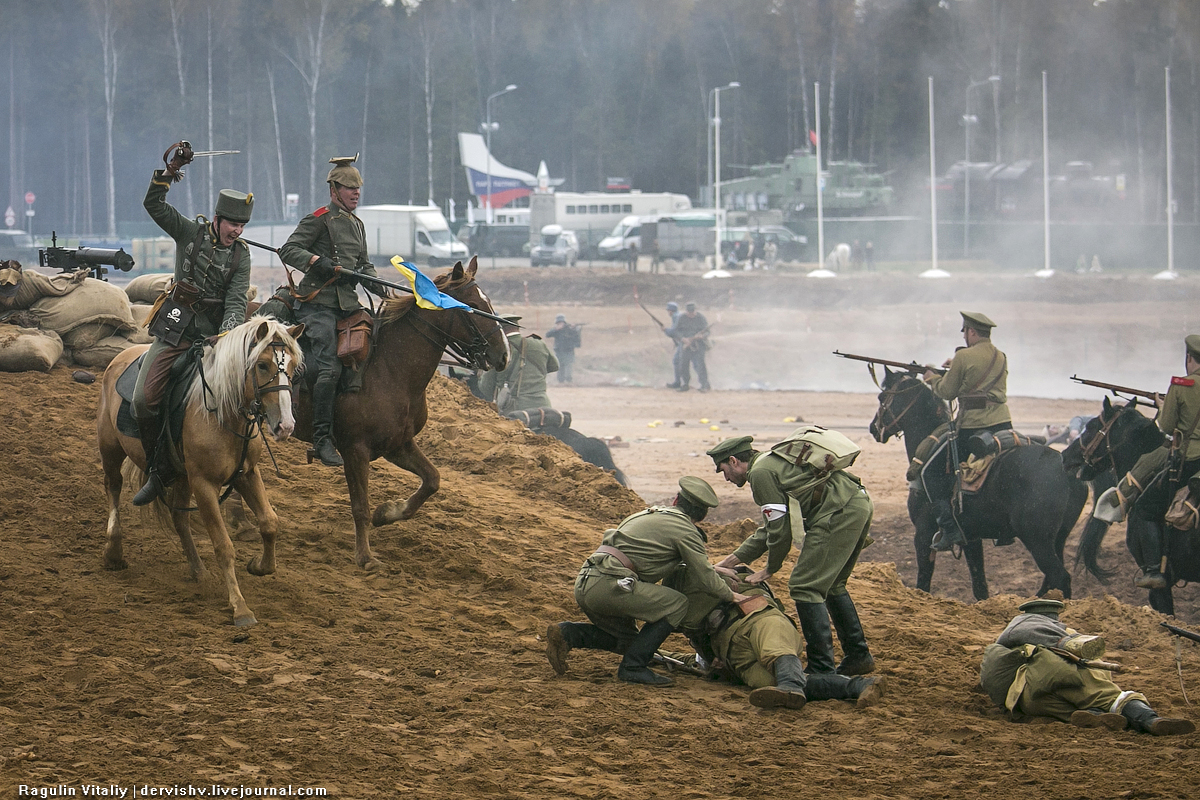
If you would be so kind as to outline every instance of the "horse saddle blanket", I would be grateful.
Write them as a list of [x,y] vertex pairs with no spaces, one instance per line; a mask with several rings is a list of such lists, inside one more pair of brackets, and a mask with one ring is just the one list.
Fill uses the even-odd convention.
[[991,468],[1001,456],[1006,454],[1018,447],[1045,443],[1044,437],[1036,437],[1025,435],[1013,430],[1003,430],[995,433],[987,432],[971,436],[967,448],[969,452],[966,461],[961,464],[961,491],[966,494],[974,494],[981,490],[985,484]]
[[519,420],[529,428],[535,430],[543,428],[570,428],[572,420],[570,412],[562,411],[547,407],[507,412],[504,416],[509,419]]
[[[161,408],[165,409],[172,441],[178,443],[181,439],[188,390],[199,367],[199,360],[192,357],[189,351],[178,358],[172,369],[171,381]],[[131,408],[138,375],[145,358],[145,353],[133,361],[118,377],[115,388],[122,400],[117,417],[117,431],[126,436],[140,439],[140,432]]]

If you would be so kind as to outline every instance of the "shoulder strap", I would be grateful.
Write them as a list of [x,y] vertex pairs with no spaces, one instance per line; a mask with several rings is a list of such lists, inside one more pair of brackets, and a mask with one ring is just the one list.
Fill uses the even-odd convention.
[[972,394],[981,393],[985,394],[991,390],[999,381],[1004,372],[1005,363],[1001,364],[1001,368],[994,377],[984,388],[983,384],[987,379],[1001,354],[999,350],[995,348],[993,354],[987,368],[983,371],[981,376],[977,383],[968,391],[961,394]]

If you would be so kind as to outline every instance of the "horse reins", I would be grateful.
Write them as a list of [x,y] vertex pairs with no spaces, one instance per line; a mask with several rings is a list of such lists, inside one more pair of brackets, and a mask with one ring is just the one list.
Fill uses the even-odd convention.
[[[486,356],[488,338],[483,335],[474,321],[468,326],[471,332],[471,341],[463,340],[430,322],[410,313],[404,316],[413,326],[414,330],[433,345],[443,350],[449,349],[461,362],[456,366],[469,367],[482,370],[487,369]],[[419,325],[435,332],[444,341],[438,341]],[[474,284],[474,280],[464,284],[462,288],[467,288]],[[493,320],[496,329],[502,330],[500,323]],[[489,330],[489,335],[494,331]]]
[[915,405],[921,397],[919,390],[898,415],[892,411],[891,406],[895,398],[912,390],[918,390],[923,386],[920,382],[913,382],[906,385],[901,389],[884,390],[885,400],[881,402],[881,415],[885,410],[892,418],[884,425],[881,420],[880,436],[887,436],[894,425],[899,431],[899,424],[904,417]]
[[1094,470],[1101,472],[1110,469],[1116,471],[1114,449],[1111,445],[1107,447],[1105,453],[1109,462],[1109,466],[1102,470],[1100,465],[1093,462],[1092,458],[1101,444],[1107,440],[1112,429],[1117,421],[1128,408],[1127,406],[1114,412],[1109,420],[1103,421],[1101,428],[1088,444],[1083,445],[1081,441],[1081,456],[1084,464]]

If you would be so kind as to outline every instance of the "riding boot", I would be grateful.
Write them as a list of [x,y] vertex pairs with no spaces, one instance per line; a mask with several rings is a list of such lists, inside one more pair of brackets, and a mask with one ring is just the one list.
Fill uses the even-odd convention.
[[1115,731],[1122,731],[1126,729],[1129,721],[1122,714],[1112,713],[1102,708],[1091,708],[1078,710],[1072,713],[1069,719],[1069,724],[1082,728],[1095,728],[1102,727]]
[[1163,565],[1162,548],[1163,527],[1161,523],[1138,519],[1141,526],[1138,532],[1142,556],[1140,560],[1143,574],[1135,579],[1135,585],[1140,588],[1147,589],[1166,589],[1169,583],[1162,572]]
[[757,688],[750,693],[749,700],[752,705],[761,708],[787,708],[795,710],[801,709],[807,701],[805,691],[807,679],[798,657],[793,655],[778,656],[772,665],[775,678],[775,686]]
[[835,673],[835,667],[830,616],[824,603],[805,603],[797,602],[796,606],[802,632],[806,642],[806,651],[807,661],[806,672],[811,675],[817,673]]
[[960,546],[966,543],[965,537],[954,516],[952,506],[952,500],[948,498],[944,499],[938,498],[933,504],[939,529],[931,544],[931,550],[938,552],[950,551],[956,545]]
[[645,624],[637,636],[627,648],[617,672],[618,679],[622,681],[653,686],[663,686],[673,684],[672,678],[654,673],[648,667],[658,649],[674,629],[670,622],[665,618],[655,622]]
[[876,705],[883,698],[887,685],[887,680],[885,676],[851,677],[848,689],[850,693],[856,700],[856,708],[863,709]]
[[1178,735],[1188,734],[1194,732],[1196,726],[1190,720],[1166,718],[1159,717],[1153,709],[1141,700],[1129,700],[1122,709],[1121,713],[1135,730],[1157,736]]
[[828,595],[825,604],[841,645],[844,657],[835,671],[839,674],[850,676],[868,674],[874,670],[874,660],[870,652],[855,605],[850,594]]
[[563,622],[549,624],[546,634],[546,655],[557,675],[564,675],[567,669],[567,655],[571,649],[584,649],[603,650],[611,652],[619,652],[617,638],[590,623],[579,623]]
[[159,414],[153,413],[143,418],[137,418],[139,434],[146,458],[146,482],[133,497],[131,501],[134,506],[139,507],[147,505],[159,498],[167,487],[160,474],[158,452],[158,444],[162,429]]
[[334,467],[343,466],[344,462],[334,445],[331,434],[332,430],[333,414],[337,391],[337,381],[321,381],[314,386],[312,395],[313,417],[313,443],[317,458],[326,466]]
[[866,708],[877,704],[883,696],[888,682],[884,676],[849,677],[835,674],[814,674],[808,676],[806,695],[810,701],[841,700],[855,700],[858,708]]

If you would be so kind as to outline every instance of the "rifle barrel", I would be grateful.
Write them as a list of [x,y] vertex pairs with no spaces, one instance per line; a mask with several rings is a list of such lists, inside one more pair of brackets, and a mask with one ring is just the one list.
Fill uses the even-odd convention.
[[928,370],[940,375],[945,374],[945,369],[922,365],[914,361],[907,363],[875,357],[848,353],[836,350],[832,353],[837,356],[852,360],[898,368],[910,372],[921,374]]
[[1175,626],[1165,622],[1160,622],[1161,625],[1173,634],[1186,638],[1194,642],[1200,643],[1200,635],[1186,629]]
[[1126,394],[1138,397],[1143,397],[1150,400],[1156,400],[1159,394],[1155,392],[1098,381],[1078,377],[1077,375],[1072,375],[1070,379],[1081,384],[1095,387],[1105,389],[1115,395]]

